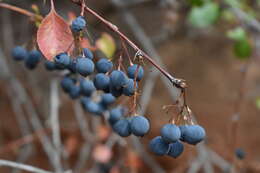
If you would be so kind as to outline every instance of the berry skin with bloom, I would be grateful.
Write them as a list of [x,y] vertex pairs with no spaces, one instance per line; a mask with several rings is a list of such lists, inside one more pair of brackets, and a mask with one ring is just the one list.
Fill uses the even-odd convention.
[[86,100],[83,104],[85,110],[86,110],[90,113],[95,114],[93,115],[98,115],[98,116],[102,115],[103,111],[104,111],[103,107],[99,104],[90,100]]
[[36,68],[41,59],[42,55],[38,50],[33,50],[31,51],[30,51],[28,56],[25,60],[25,65],[28,69],[32,70]]
[[120,107],[112,108],[114,109],[110,110],[109,118],[108,120],[111,125],[115,124],[116,122],[120,120],[123,116],[123,112],[124,112],[122,107],[118,106]]
[[89,96],[88,97],[92,95],[92,94],[96,89],[92,81],[91,80],[83,79],[80,81],[80,86],[81,94],[85,96]]
[[177,141],[178,142],[172,143],[170,144],[168,153],[167,154],[167,155],[172,157],[175,158],[179,157],[183,152],[184,150],[184,146],[181,142]]
[[81,91],[79,86],[73,85],[70,90],[69,93],[71,99],[76,99],[80,97],[81,93]]
[[142,66],[139,66],[139,69],[138,66],[139,65],[135,64],[133,65],[128,67],[127,73],[129,78],[134,79],[135,79],[135,74],[137,70],[138,68],[137,76],[136,75],[136,80],[139,81],[143,78],[144,74],[144,71]]
[[141,136],[141,137],[145,135],[147,132],[148,134],[148,132],[150,128],[150,124],[148,120],[143,116],[135,116],[131,119],[130,126],[131,130],[134,135],[137,136]]
[[56,70],[56,64],[53,62],[48,60],[46,61],[45,61],[44,65],[46,70],[51,71],[52,71]]
[[[138,85],[137,81],[135,85],[135,83],[133,79],[128,79],[126,86],[124,86],[123,90],[123,94],[126,96],[130,96],[134,95],[134,94],[138,87]],[[136,87],[134,86],[136,85]]]
[[58,66],[65,67],[69,66],[71,59],[68,55],[67,53],[61,53],[57,55],[56,55],[54,59],[55,64]]
[[179,127],[181,131],[181,136],[180,140],[184,141],[182,142],[187,142],[189,144],[195,145],[203,140],[204,140],[204,139],[206,135],[204,128],[198,125],[184,125]]
[[179,140],[181,136],[181,132],[178,126],[177,126],[173,124],[168,124],[164,125],[160,132],[163,139],[164,140],[169,143],[173,143],[178,141]]
[[110,80],[109,76],[106,75],[102,73],[98,73],[95,77],[94,80],[94,84],[97,90],[101,90],[105,91],[109,89],[110,81]]
[[74,86],[75,82],[72,78],[68,77],[64,77],[61,81],[60,84],[62,88],[64,91],[64,92],[69,93],[72,87]]
[[117,121],[112,127],[115,132],[122,137],[127,137],[131,135],[131,132],[130,123],[128,119],[121,119]]
[[84,76],[84,77],[89,75],[93,73],[94,71],[95,66],[92,60],[91,60],[87,58],[78,58],[76,64],[76,71],[83,76]]
[[105,106],[105,107],[109,106],[115,102],[116,100],[116,98],[110,93],[106,93],[102,95],[101,96],[101,104]]
[[150,141],[149,146],[150,150],[157,155],[161,155],[160,156],[167,154],[169,150],[169,144],[164,141],[161,136],[158,136],[154,138]]
[[79,32],[83,30],[86,26],[86,21],[83,16],[80,16],[78,17],[72,21],[72,23],[71,27],[72,31],[77,32]]
[[86,48],[83,48],[83,53],[85,57],[90,59],[93,60],[94,56],[90,49]]
[[99,60],[96,64],[96,68],[99,73],[106,73],[110,71],[110,69],[111,71],[113,67],[113,63],[105,58],[103,58]]
[[118,70],[114,70],[110,75],[110,80],[112,87],[116,88],[117,89],[123,88],[127,83],[128,80],[127,77],[124,72]]
[[26,50],[22,47],[20,46],[18,46],[12,49],[12,56],[14,60],[19,61],[25,60],[28,56],[28,54],[27,50]]

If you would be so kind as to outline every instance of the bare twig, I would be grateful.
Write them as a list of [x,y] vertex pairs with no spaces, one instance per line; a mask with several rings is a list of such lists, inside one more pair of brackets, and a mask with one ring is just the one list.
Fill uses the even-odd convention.
[[42,19],[42,16],[38,15],[26,10],[12,5],[5,3],[0,3],[0,7],[5,8],[10,10],[15,11],[19,13],[23,14],[29,17],[37,19]]
[[[179,88],[184,89],[188,86],[187,85],[184,80],[173,77],[172,75],[165,70],[159,65],[147,54],[142,50],[133,42],[125,35],[119,30],[119,28],[110,22],[108,21],[98,14],[93,10],[87,6],[85,7],[85,11],[91,14],[104,24],[114,32],[116,33],[124,40],[137,52],[138,52],[143,55],[144,58],[148,61],[161,72],[164,76],[168,78],[173,85]],[[81,1],[79,0],[69,0],[72,2],[80,6],[81,6]]]
[[57,168],[58,168],[57,172],[62,172],[61,157],[61,150],[62,146],[61,143],[60,128],[59,117],[59,106],[60,104],[58,92],[58,83],[57,79],[53,79],[51,82],[50,97],[51,110],[50,114],[52,131],[53,132],[52,139],[54,144],[55,152],[54,154],[56,155],[57,163]]
[[18,169],[19,169],[30,172],[37,173],[51,173],[51,172],[40,169],[32,166],[23,164],[10,161],[4,160],[0,160],[0,167],[3,166],[12,167]]

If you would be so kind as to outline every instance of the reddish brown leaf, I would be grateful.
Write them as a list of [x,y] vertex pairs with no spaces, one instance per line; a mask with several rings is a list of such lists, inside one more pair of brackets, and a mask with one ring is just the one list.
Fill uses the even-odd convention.
[[56,55],[63,52],[67,52],[73,49],[74,45],[74,40],[73,35],[68,24],[57,14],[54,8],[54,6],[52,6],[52,8],[50,12],[43,20],[37,32],[37,41],[39,48],[44,56],[49,60],[52,60],[54,57]]

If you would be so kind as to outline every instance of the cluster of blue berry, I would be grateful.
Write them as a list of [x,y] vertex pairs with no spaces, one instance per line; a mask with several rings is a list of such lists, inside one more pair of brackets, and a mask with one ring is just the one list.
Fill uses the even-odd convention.
[[14,59],[14,60],[19,61],[24,61],[25,66],[29,69],[32,70],[36,68],[42,58],[42,54],[37,50],[33,50],[29,52],[27,50],[20,46],[15,47],[12,51],[12,55]]
[[[45,61],[45,68],[49,71],[63,70],[67,72],[60,82],[61,87],[65,93],[69,95],[71,99],[80,99],[81,105],[85,111],[97,116],[101,116],[105,114],[105,112],[109,112],[109,116],[108,121],[114,131],[119,135],[123,137],[129,136],[132,134],[136,136],[141,137],[148,133],[150,126],[148,119],[141,115],[135,113],[130,116],[126,116],[128,112],[126,107],[120,106],[113,108],[110,107],[115,103],[117,98],[123,95],[126,96],[131,96],[135,95],[138,88],[138,82],[144,77],[144,71],[141,65],[137,64],[131,64],[125,72],[114,66],[113,62],[105,58],[99,58],[95,57],[91,50],[83,47],[81,55],[73,58],[65,52],[59,54],[54,57],[53,61]],[[166,124],[161,130],[161,136],[158,136],[151,140],[149,149],[158,155],[164,155],[166,154],[175,158],[179,156],[183,152],[184,146],[180,141],[195,145],[204,139],[205,135],[204,129],[198,125],[187,125],[177,126],[173,124]],[[28,53],[24,48],[19,46],[13,49],[12,54],[13,58],[18,61],[24,60],[26,66],[30,69],[34,69],[40,61],[42,55],[39,51],[35,50]],[[74,33],[82,32],[86,25],[86,20],[81,16],[75,19],[72,23],[71,28]]]
[[176,158],[181,155],[184,149],[184,145],[180,141],[185,142],[192,145],[195,145],[200,142],[205,138],[205,129],[198,125],[185,125],[177,126],[173,124],[165,124],[161,130],[161,136],[158,136],[151,140],[150,144],[149,145],[151,151],[158,155],[168,155],[172,157]]

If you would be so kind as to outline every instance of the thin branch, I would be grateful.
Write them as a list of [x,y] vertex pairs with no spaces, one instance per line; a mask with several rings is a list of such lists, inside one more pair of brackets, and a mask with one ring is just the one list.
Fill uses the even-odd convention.
[[[161,72],[164,76],[168,78],[173,85],[179,88],[184,89],[188,86],[184,80],[173,77],[173,76],[161,67],[159,66],[157,62],[156,62],[147,54],[142,50],[132,41],[125,35],[119,30],[119,28],[98,14],[93,10],[87,6],[85,7],[85,11],[91,14],[104,24],[114,32],[116,33],[124,40],[137,52],[141,53],[146,60],[148,61]],[[79,0],[69,0],[72,2],[80,6],[81,6],[81,1]]]
[[57,166],[58,170],[56,171],[61,172],[62,172],[61,157],[61,138],[60,133],[59,114],[59,106],[60,104],[58,92],[58,81],[55,79],[54,78],[51,82],[50,102],[51,106],[51,110],[50,114],[52,131],[53,132],[52,139],[54,144],[55,152],[54,154],[56,155],[58,165]]
[[37,173],[51,173],[53,172],[46,171],[39,168],[38,168],[28,165],[23,164],[10,161],[4,160],[0,160],[0,168],[1,166],[12,167],[18,169],[19,169],[30,172]]
[[23,14],[29,17],[36,19],[41,19],[39,20],[43,19],[43,17],[39,15],[33,13],[29,11],[15,6],[5,3],[0,3],[0,7],[5,8],[10,10],[15,11],[19,13]]

